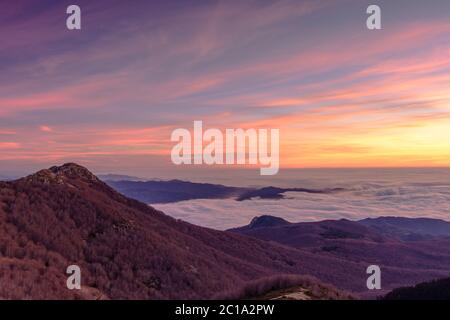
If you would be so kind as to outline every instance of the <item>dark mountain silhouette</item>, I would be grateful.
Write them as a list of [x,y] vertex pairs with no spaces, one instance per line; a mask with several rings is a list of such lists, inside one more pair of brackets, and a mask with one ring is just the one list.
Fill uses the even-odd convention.
[[195,183],[177,180],[163,181],[115,181],[107,180],[106,183],[121,193],[131,198],[150,204],[175,202],[196,199],[218,199],[229,198],[237,196],[247,190],[243,188],[230,187],[221,185],[204,183]]
[[413,287],[404,287],[395,289],[387,294],[387,295],[381,298],[381,300],[446,300],[446,301],[450,300],[450,278],[446,278],[418,284]]
[[101,177],[106,183],[121,193],[129,197],[149,204],[166,203],[197,199],[223,199],[234,198],[238,201],[243,201],[255,198],[268,199],[282,199],[285,197],[284,193],[289,192],[320,193],[326,193],[337,192],[343,190],[339,188],[322,190],[299,188],[282,188],[274,187],[254,188],[234,187],[217,184],[199,183],[177,180],[163,181],[159,180],[145,181],[137,181],[137,179],[130,179],[122,180],[117,178],[121,176],[110,175]]
[[289,222],[281,218],[265,215],[264,216],[256,217],[253,219],[247,227],[248,229],[252,229],[264,227],[269,227],[280,226],[290,224]]

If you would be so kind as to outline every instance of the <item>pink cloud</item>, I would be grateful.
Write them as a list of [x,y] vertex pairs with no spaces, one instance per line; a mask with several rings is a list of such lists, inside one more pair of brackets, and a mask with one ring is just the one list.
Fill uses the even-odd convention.
[[0,149],[16,149],[20,148],[20,144],[15,142],[0,142]]
[[40,126],[39,129],[44,132],[51,132],[54,130],[48,126],[42,125],[44,126]]

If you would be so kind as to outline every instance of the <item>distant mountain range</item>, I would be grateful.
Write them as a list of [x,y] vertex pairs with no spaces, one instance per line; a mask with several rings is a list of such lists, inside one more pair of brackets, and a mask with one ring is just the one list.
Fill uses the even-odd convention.
[[[141,202],[125,197],[103,182],[85,168],[74,163],[43,170],[19,180],[0,183],[0,299],[203,299],[217,297],[238,297],[252,288],[276,288],[277,292],[253,291],[262,296],[304,297],[306,288],[325,288],[329,294],[320,295],[310,294],[306,298],[344,298],[349,296],[343,291],[349,291],[364,297],[378,295],[395,288],[438,278],[448,277],[450,273],[450,241],[441,230],[439,235],[430,234],[423,228],[408,226],[408,231],[396,222],[401,236],[383,234],[362,222],[353,222],[345,220],[293,224],[281,219],[268,216],[255,218],[250,225],[229,231],[218,231],[196,226],[170,217]],[[366,287],[366,269],[369,264],[379,264],[382,269],[383,291],[369,292]],[[75,264],[81,267],[82,273],[82,291],[66,289],[66,267]],[[432,236],[431,240],[404,241],[404,232],[412,232]],[[279,285],[294,286],[288,290]],[[284,281],[284,276],[294,280]],[[304,276],[314,277],[306,281]]]
[[101,175],[97,175],[100,180],[105,181],[146,181],[149,179],[146,179],[138,177],[126,175],[114,174],[99,174]]
[[382,217],[378,218],[367,218],[358,222],[374,229],[381,234],[386,236],[390,236],[404,240],[417,240],[428,239],[436,237],[450,237],[450,222],[436,219],[422,218],[417,218],[413,219],[401,217]]
[[177,180],[163,181],[114,181],[108,180],[106,183],[121,193],[131,198],[150,204],[163,203],[168,203],[196,199],[219,199],[236,197],[248,190],[244,188],[227,187],[222,185],[202,183],[195,183]]
[[249,234],[253,236],[263,237],[267,230],[271,237],[277,237],[272,232],[280,230],[286,240],[289,236],[296,237],[292,239],[293,243],[297,241],[303,245],[307,242],[303,238],[297,239],[298,236],[306,236],[307,234],[320,233],[322,238],[341,239],[363,239],[368,238],[374,241],[400,240],[404,242],[409,242],[432,239],[443,239],[450,238],[450,222],[438,219],[422,218],[386,217],[369,218],[357,221],[352,221],[344,219],[338,220],[326,220],[318,222],[311,222],[291,223],[281,218],[266,215],[264,216],[256,217],[251,221],[249,225],[229,230],[235,232]]
[[14,178],[10,176],[4,175],[0,175],[0,181],[6,181],[13,180]]
[[231,232],[307,251],[318,254],[354,262],[379,265],[383,270],[384,283],[390,286],[399,286],[401,279],[397,279],[386,272],[386,268],[396,268],[420,273],[424,272],[437,271],[442,275],[435,278],[450,277],[450,223],[442,220],[383,217],[358,221],[340,220],[328,220],[317,222],[291,223],[281,218],[269,216],[261,216],[253,219],[249,225],[229,230]]
[[124,195],[149,204],[168,203],[197,199],[223,199],[234,198],[238,201],[243,201],[255,198],[268,199],[281,199],[285,197],[284,193],[289,192],[318,193],[325,193],[338,192],[344,190],[340,188],[319,190],[317,189],[295,188],[283,188],[273,187],[253,188],[231,187],[218,184],[200,183],[196,183],[178,180],[162,181],[141,181],[126,179],[125,180],[117,179],[119,177],[110,175],[108,176],[103,176],[103,180],[109,185]]

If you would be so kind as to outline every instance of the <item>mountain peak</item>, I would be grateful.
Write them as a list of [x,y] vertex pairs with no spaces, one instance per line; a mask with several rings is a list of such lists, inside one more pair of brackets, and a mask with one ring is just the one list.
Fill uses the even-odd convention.
[[258,216],[253,218],[249,224],[249,228],[268,227],[290,224],[289,222],[281,218],[268,215],[261,215],[263,216]]
[[54,166],[49,169],[51,172],[57,175],[62,175],[69,178],[82,178],[94,181],[98,181],[98,178],[86,168],[75,163],[67,163],[60,166]]
[[54,166],[48,169],[43,169],[23,179],[29,182],[34,182],[47,184],[54,183],[61,184],[68,180],[78,179],[93,182],[99,182],[100,180],[92,173],[86,168],[75,163],[67,163],[60,166]]

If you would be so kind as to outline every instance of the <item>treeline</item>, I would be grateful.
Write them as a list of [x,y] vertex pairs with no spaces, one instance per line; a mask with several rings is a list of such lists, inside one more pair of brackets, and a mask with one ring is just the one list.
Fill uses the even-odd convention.
[[450,278],[445,278],[427,282],[421,283],[413,287],[404,287],[395,289],[389,293],[384,297],[380,300],[450,300]]

